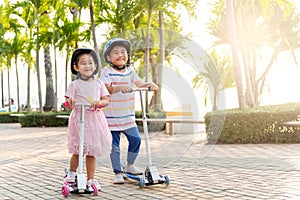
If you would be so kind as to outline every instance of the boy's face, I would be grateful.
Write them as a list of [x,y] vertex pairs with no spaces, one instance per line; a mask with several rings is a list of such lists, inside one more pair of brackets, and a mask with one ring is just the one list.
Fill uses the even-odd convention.
[[88,54],[84,54],[80,55],[77,65],[73,68],[77,71],[80,72],[82,78],[87,78],[91,76],[94,72],[96,68],[96,65],[92,56]]
[[116,66],[121,67],[122,67],[127,63],[128,59],[128,54],[125,47],[121,46],[114,46],[109,55],[107,55],[107,60],[109,61]]

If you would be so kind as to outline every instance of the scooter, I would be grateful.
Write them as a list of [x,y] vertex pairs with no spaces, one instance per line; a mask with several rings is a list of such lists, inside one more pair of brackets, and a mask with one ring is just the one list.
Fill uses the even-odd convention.
[[166,184],[167,187],[171,181],[167,175],[160,175],[156,166],[153,166],[152,163],[150,145],[149,138],[147,122],[147,118],[146,113],[143,102],[143,91],[150,91],[150,87],[147,88],[140,88],[132,89],[132,92],[139,92],[141,105],[142,113],[143,130],[144,130],[146,148],[147,162],[147,166],[145,170],[142,175],[135,175],[125,172],[124,165],[123,168],[123,177],[126,179],[131,179],[138,182],[138,185],[140,189],[146,187],[144,186],[148,186],[156,184]]
[[62,194],[64,197],[68,197],[70,193],[71,194],[92,194],[95,196],[99,195],[98,194],[98,190],[97,186],[93,183],[90,187],[94,190],[93,191],[89,190],[87,185],[86,184],[86,174],[83,173],[83,161],[84,157],[83,153],[84,137],[84,120],[85,106],[90,106],[90,104],[84,104],[76,103],[75,107],[76,106],[79,106],[81,111],[80,112],[80,119],[79,146],[79,163],[77,176],[75,178],[75,182],[67,182],[66,179],[68,171],[69,170],[65,170],[66,173],[64,177],[64,184],[62,187]]

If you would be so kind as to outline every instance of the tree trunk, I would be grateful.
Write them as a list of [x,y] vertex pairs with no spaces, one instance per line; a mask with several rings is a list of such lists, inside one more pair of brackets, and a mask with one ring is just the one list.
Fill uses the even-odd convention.
[[245,34],[243,29],[241,28],[243,27],[242,25],[241,8],[239,8],[238,11],[238,25],[240,33],[241,41],[241,49],[243,62],[245,74],[246,87],[245,91],[245,99],[246,105],[248,105],[252,107],[255,106],[255,103],[253,95],[253,87],[250,74],[251,74],[251,70],[250,68],[251,64],[250,60],[251,56],[251,52],[249,48],[250,47],[246,45],[244,37]]
[[19,84],[19,80],[18,71],[17,58],[17,54],[15,57],[15,63],[16,71],[15,69],[16,74],[16,78],[17,90],[17,103],[18,101],[17,106],[18,106],[17,111],[20,112],[20,99]]
[[54,94],[55,96],[54,103],[54,107],[57,112],[58,108],[57,106],[58,100],[57,102],[58,97],[57,94],[58,96],[57,90],[58,92],[58,87],[57,80],[58,82],[58,78],[57,74],[58,76],[57,69],[57,59],[56,52],[56,48],[54,45],[54,54],[55,60],[54,58],[55,62],[54,72],[55,74],[55,84],[54,88],[55,86],[55,90]]
[[54,90],[53,85],[52,68],[50,53],[50,50],[48,46],[44,48],[44,62],[45,66],[46,84],[46,96],[44,108],[45,111],[49,111],[53,109],[54,107]]
[[101,64],[99,55],[98,51],[99,52],[96,38],[95,27],[94,16],[93,5],[92,0],[90,0],[90,11],[91,25],[92,35],[93,37],[94,49],[96,53],[98,61],[98,70],[97,77],[99,78],[101,74]]
[[245,107],[245,99],[243,90],[242,75],[240,66],[241,66],[240,60],[239,57],[239,51],[237,41],[238,41],[237,37],[236,24],[235,26],[233,7],[233,0],[227,0],[228,18],[229,29],[231,37],[230,40],[232,50],[233,64],[234,69],[234,73],[236,84],[238,99],[240,109],[241,108]]
[[2,100],[1,105],[2,103],[2,108],[3,108],[5,104],[4,99],[4,87],[3,72],[3,68],[0,69],[1,71],[1,94],[2,98],[1,98]]
[[31,108],[31,101],[30,96],[31,92],[30,89],[30,85],[31,81],[30,76],[31,71],[29,66],[28,65],[27,80],[27,101],[25,107],[25,108],[30,110]]
[[283,39],[282,39],[279,44],[280,45],[277,45],[273,52],[273,53],[266,69],[262,75],[258,78],[256,83],[258,87],[260,84],[260,89],[258,89],[260,95],[262,94],[264,85],[265,83],[265,79],[269,71],[273,65],[273,64],[275,61],[280,49],[282,45]]
[[11,98],[10,87],[10,74],[9,70],[10,72],[10,67],[8,66],[7,72],[7,76],[8,90],[8,102],[9,112],[11,112],[10,102]]
[[163,11],[159,11],[159,19],[160,33],[159,31],[160,39],[160,43],[159,58],[157,66],[156,64],[157,69],[156,78],[157,76],[157,80],[156,82],[159,87],[159,90],[154,93],[155,97],[155,105],[154,109],[159,111],[163,110],[163,107],[161,99],[162,91],[162,78],[164,62],[165,53],[164,40],[164,35],[163,16]]
[[[145,81],[148,82],[149,65],[150,51],[150,33],[151,21],[151,17],[152,11],[153,10],[149,9],[148,14],[147,28],[146,39],[146,43],[145,60]],[[148,99],[148,93],[146,93],[145,101],[146,103],[145,102],[146,108],[146,112],[147,114],[149,110]]]
[[42,112],[43,112],[42,99],[41,83],[40,79],[40,75],[39,60],[39,52],[40,48],[39,39],[39,21],[40,21],[39,17],[39,13],[38,8],[36,12],[37,18],[37,36],[36,53],[36,68],[37,74],[38,90],[39,106],[39,111]]

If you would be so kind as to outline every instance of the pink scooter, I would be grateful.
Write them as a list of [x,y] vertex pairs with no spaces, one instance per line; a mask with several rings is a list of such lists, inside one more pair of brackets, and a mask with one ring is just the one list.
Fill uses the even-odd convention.
[[84,138],[84,119],[85,107],[87,107],[91,105],[89,104],[80,104],[76,103],[76,106],[80,106],[81,110],[80,115],[80,126],[79,139],[80,137],[79,146],[79,161],[78,172],[74,182],[70,183],[66,181],[66,179],[68,171],[66,169],[66,174],[64,178],[64,184],[62,187],[62,194],[64,197],[68,197],[70,193],[71,194],[92,194],[95,196],[99,195],[98,194],[98,189],[96,185],[92,183],[91,187],[94,191],[89,190],[87,185],[86,184],[86,174],[83,173],[83,160],[84,156],[83,152]]

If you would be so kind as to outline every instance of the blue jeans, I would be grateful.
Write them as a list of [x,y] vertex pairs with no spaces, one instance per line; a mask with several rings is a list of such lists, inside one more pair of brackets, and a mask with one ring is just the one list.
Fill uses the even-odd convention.
[[112,137],[112,150],[110,156],[111,161],[114,173],[116,174],[122,172],[122,165],[120,161],[120,138],[121,132],[123,132],[127,138],[128,142],[127,163],[128,164],[134,164],[139,152],[141,143],[141,137],[136,126],[132,128],[122,131],[111,131]]

